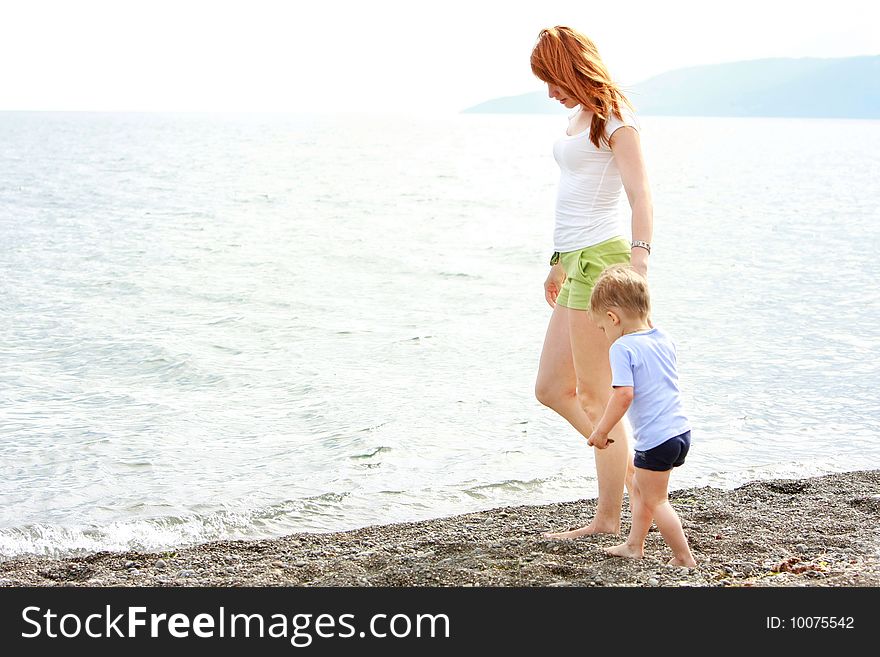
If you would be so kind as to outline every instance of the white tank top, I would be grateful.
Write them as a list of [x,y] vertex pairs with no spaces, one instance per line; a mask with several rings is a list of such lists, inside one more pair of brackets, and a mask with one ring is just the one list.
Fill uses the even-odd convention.
[[[561,169],[556,205],[554,239],[554,250],[560,252],[570,252],[600,243],[613,237],[625,235],[619,211],[622,183],[611,149],[604,142],[599,149],[589,140],[589,127],[586,131],[570,136],[566,135],[554,144],[554,157]],[[640,129],[633,113],[625,105],[621,110],[623,121],[613,116],[606,122],[605,133],[608,138],[618,129],[626,125]]]

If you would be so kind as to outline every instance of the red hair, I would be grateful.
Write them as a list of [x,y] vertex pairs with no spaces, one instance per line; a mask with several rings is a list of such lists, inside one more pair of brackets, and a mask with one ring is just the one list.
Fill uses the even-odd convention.
[[564,25],[541,30],[531,55],[531,69],[538,78],[547,83],[561,87],[568,97],[577,100],[581,107],[593,113],[590,131],[590,140],[598,149],[600,141],[607,142],[605,126],[612,114],[622,120],[621,107],[624,103],[632,109],[631,104],[612,80],[608,71],[601,59],[595,44],[586,36]]

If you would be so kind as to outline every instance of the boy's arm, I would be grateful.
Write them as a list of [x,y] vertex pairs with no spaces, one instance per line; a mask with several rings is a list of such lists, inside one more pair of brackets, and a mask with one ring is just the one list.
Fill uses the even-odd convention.
[[588,440],[588,444],[602,450],[608,446],[608,434],[623,417],[633,401],[633,386],[619,386],[614,388],[602,417],[594,428],[593,432]]

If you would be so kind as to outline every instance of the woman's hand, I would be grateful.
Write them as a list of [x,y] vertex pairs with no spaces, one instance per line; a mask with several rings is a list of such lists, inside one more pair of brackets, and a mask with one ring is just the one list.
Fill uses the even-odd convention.
[[641,247],[633,247],[631,251],[631,265],[633,269],[647,278],[649,252],[645,249]]
[[562,286],[566,279],[566,275],[561,265],[557,263],[551,267],[550,271],[544,283],[545,298],[552,309],[555,308],[557,298],[560,292]]

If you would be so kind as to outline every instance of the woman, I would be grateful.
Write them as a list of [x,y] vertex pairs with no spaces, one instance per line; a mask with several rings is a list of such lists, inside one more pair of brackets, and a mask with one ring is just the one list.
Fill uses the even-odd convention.
[[[531,56],[532,73],[547,84],[549,97],[576,111],[570,116],[568,131],[554,144],[554,156],[562,171],[556,204],[555,251],[544,287],[547,302],[553,309],[541,355],[535,391],[538,400],[561,415],[588,440],[602,413],[611,391],[611,378],[606,335],[590,318],[587,310],[594,281],[605,267],[621,262],[631,263],[632,267],[646,276],[652,231],[652,203],[636,122],[629,103],[611,79],[591,39],[571,28],[559,26],[541,31]],[[567,539],[595,533],[619,533],[624,484],[631,477],[630,428],[622,420],[609,435],[614,442],[606,449],[595,451],[599,495],[595,518],[588,524],[572,531],[544,534],[551,538]],[[632,243],[624,237],[617,210],[621,189],[625,189],[632,212]]]

